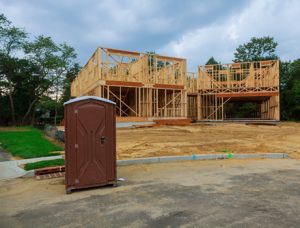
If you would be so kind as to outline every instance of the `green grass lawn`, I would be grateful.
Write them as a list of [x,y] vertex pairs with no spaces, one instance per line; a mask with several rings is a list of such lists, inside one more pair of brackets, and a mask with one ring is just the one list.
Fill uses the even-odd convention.
[[46,139],[41,131],[32,127],[19,127],[21,128],[8,129],[4,129],[6,128],[0,130],[0,146],[8,152],[15,156],[22,158],[31,158],[40,157],[51,156],[58,155],[55,153],[50,153],[50,152],[63,150],[63,148],[54,144]]
[[26,170],[31,170],[40,168],[56,166],[60,166],[64,165],[64,159],[56,159],[54,160],[42,161],[31,163],[26,164],[24,168]]

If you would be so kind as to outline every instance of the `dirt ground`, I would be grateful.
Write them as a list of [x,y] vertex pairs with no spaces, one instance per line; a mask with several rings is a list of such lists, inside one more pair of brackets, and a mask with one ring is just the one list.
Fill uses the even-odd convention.
[[300,199],[299,195],[300,161],[295,159],[231,159],[229,160],[177,162],[164,164],[138,165],[118,167],[118,176],[126,179],[115,188],[111,187],[95,188],[90,190],[76,191],[69,195],[65,194],[64,178],[37,180],[33,178],[21,178],[10,180],[0,181],[0,227],[157,227],[287,227],[299,227],[300,221]]
[[291,158],[300,158],[300,123],[288,122],[283,122],[276,126],[254,125],[249,125],[238,123],[227,123],[205,124],[186,126],[163,126],[150,128],[122,129],[117,129],[117,155],[118,159],[124,159],[146,157],[177,155],[187,155],[209,153],[252,153],[283,152],[288,153]]

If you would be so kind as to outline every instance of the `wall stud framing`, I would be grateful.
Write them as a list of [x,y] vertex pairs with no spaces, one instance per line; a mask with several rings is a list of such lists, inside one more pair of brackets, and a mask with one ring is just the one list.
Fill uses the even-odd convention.
[[191,73],[186,71],[186,59],[160,55],[152,53],[144,53],[100,47],[94,53],[71,84],[71,96],[91,95],[100,96],[115,101],[117,105],[117,116],[122,117],[157,118],[189,118],[201,121],[222,121],[227,119],[225,111],[228,103],[239,101],[254,101],[260,103],[260,113],[258,119],[280,120],[279,101],[279,61],[262,61],[198,66],[198,73]]

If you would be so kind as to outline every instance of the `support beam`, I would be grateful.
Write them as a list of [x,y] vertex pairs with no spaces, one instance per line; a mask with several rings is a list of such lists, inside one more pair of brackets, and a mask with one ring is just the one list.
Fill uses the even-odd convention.
[[225,97],[223,98],[230,97],[269,97],[279,95],[279,92],[277,91],[271,91],[269,92],[251,92],[235,93],[218,93],[214,95],[217,97]]

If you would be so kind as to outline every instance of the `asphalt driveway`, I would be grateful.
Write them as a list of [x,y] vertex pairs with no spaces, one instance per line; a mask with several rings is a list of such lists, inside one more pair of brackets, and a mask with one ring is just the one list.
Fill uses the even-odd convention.
[[0,227],[141,227],[176,227],[180,226],[195,227],[299,227],[300,221],[300,160],[278,159],[266,160],[244,160],[200,161],[160,164],[127,166],[118,168],[118,176],[127,179],[116,188],[107,187],[75,192],[70,195],[65,195],[63,179],[44,180],[40,181],[30,178],[21,178],[13,180],[0,182]]

